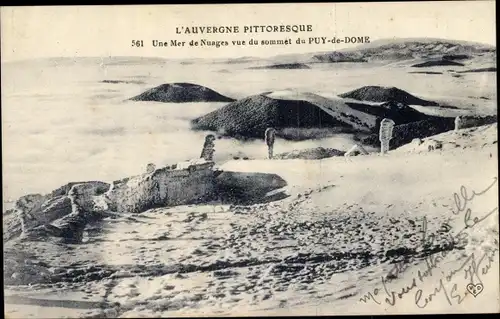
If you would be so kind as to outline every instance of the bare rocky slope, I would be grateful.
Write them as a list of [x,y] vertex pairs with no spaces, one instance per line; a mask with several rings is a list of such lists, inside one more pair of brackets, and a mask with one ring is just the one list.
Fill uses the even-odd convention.
[[[444,117],[442,118],[434,118],[395,126],[393,132],[393,137],[390,142],[391,148],[397,148],[411,142],[417,138],[421,139],[445,132],[454,130],[455,124],[455,118]],[[462,116],[462,128],[466,128],[492,124],[497,122],[497,116]],[[380,146],[380,143],[378,134],[373,134],[361,140],[365,144],[375,146]]]

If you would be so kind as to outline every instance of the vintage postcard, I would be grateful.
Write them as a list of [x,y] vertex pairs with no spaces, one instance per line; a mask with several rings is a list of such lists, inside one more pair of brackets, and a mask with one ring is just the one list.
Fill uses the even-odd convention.
[[5,316],[9,318],[88,318],[202,316],[353,315],[499,312],[500,308],[499,260],[496,26],[494,1],[436,1],[393,3],[346,3],[1,7],[1,63],[4,283]]

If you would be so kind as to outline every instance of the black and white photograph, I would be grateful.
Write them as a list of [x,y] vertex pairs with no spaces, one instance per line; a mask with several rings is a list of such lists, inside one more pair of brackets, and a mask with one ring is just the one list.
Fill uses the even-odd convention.
[[111,318],[416,314],[467,313],[496,313],[500,311],[498,191],[496,1],[478,1],[240,4],[53,6],[1,6],[1,91],[4,309],[5,318]]

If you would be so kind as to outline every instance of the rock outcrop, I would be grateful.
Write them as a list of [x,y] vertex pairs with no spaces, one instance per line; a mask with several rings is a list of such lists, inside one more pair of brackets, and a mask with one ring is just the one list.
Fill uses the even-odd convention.
[[152,101],[170,103],[201,102],[231,102],[235,100],[220,94],[206,87],[200,85],[188,83],[173,83],[171,84],[162,84],[130,99],[133,101]]
[[362,155],[368,155],[368,153],[361,145],[357,144],[356,144],[350,148],[344,155],[346,157]]
[[276,174],[258,173],[232,172],[228,171],[224,171],[217,174],[215,181],[216,183],[218,196],[221,200],[233,203],[254,203],[262,200],[270,192],[275,191],[287,186],[287,182],[282,178]]
[[63,242],[78,243],[82,242],[83,233],[86,226],[90,223],[95,222],[105,217],[109,209],[106,201],[103,195],[103,191],[107,191],[111,186],[103,182],[93,182],[91,183],[81,183],[73,185],[65,197],[65,201],[69,200],[70,206],[70,211],[63,216],[49,223],[46,222],[39,226],[29,229],[23,230],[23,239],[34,240],[40,240],[49,237],[59,237]]
[[104,182],[93,181],[89,182],[70,183],[63,186],[46,195],[35,194],[21,197],[16,203],[14,208],[4,218],[4,241],[19,237],[26,239],[36,240],[45,236],[49,236],[64,237],[70,239],[77,233],[72,223],[64,222],[73,217],[81,218],[86,223],[91,219],[95,211],[99,215],[100,210],[96,208],[94,202],[94,197],[98,197],[108,190],[110,185]]
[[297,159],[314,160],[327,158],[337,156],[343,156],[345,152],[336,149],[330,148],[316,147],[318,148],[313,148],[298,150],[293,150],[295,151],[281,153],[274,156],[275,159]]

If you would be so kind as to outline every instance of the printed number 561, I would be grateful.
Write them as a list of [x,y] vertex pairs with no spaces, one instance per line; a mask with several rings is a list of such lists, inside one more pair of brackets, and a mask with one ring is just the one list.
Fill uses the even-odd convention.
[[143,40],[132,40],[132,47],[143,47]]

